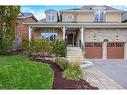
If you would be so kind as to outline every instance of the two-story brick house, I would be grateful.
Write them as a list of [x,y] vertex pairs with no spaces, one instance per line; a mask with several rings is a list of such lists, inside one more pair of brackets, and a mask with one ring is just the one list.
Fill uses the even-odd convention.
[[83,46],[85,54],[85,57],[91,59],[91,58],[102,59],[127,59],[127,23],[122,23],[124,22],[122,18],[124,12],[120,10],[107,6],[91,6],[87,5],[80,8],[63,10],[58,11],[52,10],[45,10],[46,18],[39,21],[35,23],[23,23],[29,26],[29,40],[31,40],[32,33],[34,32],[35,34],[34,38],[37,39],[46,39],[53,40],[55,39],[66,40],[68,46],[75,47],[79,47]]

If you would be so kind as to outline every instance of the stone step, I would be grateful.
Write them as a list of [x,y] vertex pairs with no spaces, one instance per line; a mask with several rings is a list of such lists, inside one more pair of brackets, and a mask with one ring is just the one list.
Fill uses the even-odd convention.
[[80,48],[78,49],[67,49],[67,51],[69,51],[76,50],[74,51],[78,50],[82,51]]
[[67,53],[67,55],[83,55],[83,53]]
[[74,52],[66,52],[69,54],[83,54],[83,52],[76,52],[72,51]]
[[79,57],[83,57],[83,55],[73,55],[73,56],[71,55],[67,55],[67,57],[74,57],[78,58]]
[[85,58],[67,58],[65,59],[74,60],[80,60]]
[[79,62],[83,60],[84,58],[83,59],[83,54],[82,50],[78,47],[67,47],[67,56],[66,57],[69,62]]

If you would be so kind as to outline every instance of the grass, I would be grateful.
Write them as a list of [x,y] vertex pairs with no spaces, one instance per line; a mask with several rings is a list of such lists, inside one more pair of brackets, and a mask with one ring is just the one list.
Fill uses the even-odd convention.
[[0,57],[0,89],[51,89],[52,87],[53,81],[54,77],[53,79],[54,74],[52,69],[51,69],[49,65],[45,64],[44,64],[37,62],[30,61],[24,57],[22,56],[16,55],[14,56],[8,56]]

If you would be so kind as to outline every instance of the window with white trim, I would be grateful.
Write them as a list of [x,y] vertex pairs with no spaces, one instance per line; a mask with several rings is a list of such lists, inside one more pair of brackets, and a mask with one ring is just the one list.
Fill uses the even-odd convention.
[[54,29],[45,29],[45,31],[41,33],[41,38],[44,39],[48,39],[50,41],[55,41],[58,37],[57,36],[57,32],[54,31]]
[[48,14],[47,18],[48,16],[47,20],[50,21],[55,21],[55,13],[48,13],[47,16]]
[[68,15],[67,18],[68,21],[73,21],[73,15]]
[[99,8],[100,9],[95,10],[95,21],[101,22],[105,20],[104,19],[105,11],[103,9]]

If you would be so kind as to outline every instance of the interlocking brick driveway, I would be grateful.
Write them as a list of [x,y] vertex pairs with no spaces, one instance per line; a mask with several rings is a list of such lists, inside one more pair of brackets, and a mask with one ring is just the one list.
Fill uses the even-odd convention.
[[84,79],[89,82],[92,86],[95,86],[99,88],[100,89],[125,89],[117,83],[107,76],[102,72],[95,67],[91,67],[93,68],[86,69],[85,72],[86,72],[85,75]]
[[111,59],[113,60],[109,59],[111,60],[89,60],[94,63],[96,68],[103,72],[103,73],[118,83],[122,86],[127,89],[127,60]]

